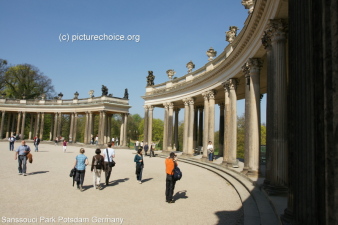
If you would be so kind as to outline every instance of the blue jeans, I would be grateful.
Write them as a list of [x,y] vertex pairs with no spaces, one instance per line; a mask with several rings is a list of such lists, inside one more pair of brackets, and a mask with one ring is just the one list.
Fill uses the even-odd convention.
[[27,157],[24,155],[19,155],[18,158],[18,169],[19,173],[26,173],[26,169]]
[[9,146],[11,152],[12,151],[14,150],[14,142],[9,142]]
[[213,161],[214,155],[214,153],[209,153],[209,161]]

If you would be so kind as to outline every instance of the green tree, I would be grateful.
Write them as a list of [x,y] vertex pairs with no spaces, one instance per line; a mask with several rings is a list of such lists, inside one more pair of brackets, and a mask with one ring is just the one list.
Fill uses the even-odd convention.
[[263,124],[261,126],[261,145],[266,145],[266,126],[267,125]]
[[7,62],[6,60],[0,59],[0,91],[2,91],[5,86],[4,77],[4,75],[8,68],[7,66]]
[[8,68],[3,77],[4,89],[7,97],[21,99],[24,95],[28,99],[33,99],[39,97],[43,94],[45,94],[47,98],[51,98],[55,94],[51,79],[46,76],[35,67],[31,65],[27,64],[22,64],[14,66]]
[[127,136],[128,140],[143,140],[143,134],[140,138],[140,134],[143,133],[143,130],[140,130],[140,124],[142,123],[142,119],[139,114],[135,114],[133,115],[129,115],[128,117],[127,132]]
[[241,158],[244,159],[244,152],[245,134],[245,116],[244,114],[241,116],[237,116],[237,158]]

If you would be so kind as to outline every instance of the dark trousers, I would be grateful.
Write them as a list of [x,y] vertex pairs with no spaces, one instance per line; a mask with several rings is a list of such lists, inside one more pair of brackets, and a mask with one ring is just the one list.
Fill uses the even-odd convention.
[[18,158],[18,169],[19,173],[26,173],[26,172],[27,156],[23,155],[19,155]]
[[107,186],[109,183],[110,176],[111,174],[112,168],[110,167],[108,162],[104,162],[105,168],[105,182]]
[[165,193],[166,197],[166,201],[171,201],[173,199],[173,195],[176,182],[173,178],[173,177],[174,176],[167,174],[166,181],[166,189]]
[[14,150],[14,142],[9,142],[9,150],[12,151]]
[[75,179],[77,182],[77,187],[79,187],[79,185],[83,186],[84,179],[85,175],[85,170],[78,170],[76,171],[76,175]]
[[150,153],[150,157],[155,157],[154,152],[151,148]]

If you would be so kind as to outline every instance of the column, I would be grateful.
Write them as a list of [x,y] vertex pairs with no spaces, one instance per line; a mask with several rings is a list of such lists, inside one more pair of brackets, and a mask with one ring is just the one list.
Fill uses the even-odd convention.
[[17,122],[16,135],[20,134],[20,130],[21,120],[21,116],[22,112],[18,112]]
[[4,125],[5,111],[2,111],[1,123],[0,128],[0,139],[3,139],[3,131]]
[[51,125],[49,133],[49,140],[52,141],[53,141],[54,133],[53,134],[54,129],[54,125],[55,121],[54,123],[55,119],[54,117],[51,113]]
[[245,122],[245,160],[246,160],[244,169],[248,169],[251,174],[258,175],[259,167],[259,159],[260,139],[259,141],[260,133],[260,123],[259,125],[260,117],[260,68],[262,67],[262,63],[260,59],[252,58],[242,67],[246,79],[245,100],[245,117],[246,115]]
[[219,152],[218,156],[222,157],[224,152],[223,153],[224,145],[224,109],[225,105],[224,107],[224,102],[220,102],[222,103],[219,103],[220,111],[219,128],[219,144],[218,142],[219,148]]
[[74,113],[71,113],[70,116],[70,127],[69,138],[69,142],[73,142],[73,134],[74,130],[73,132],[74,122]]
[[38,136],[39,132],[40,117],[40,113],[38,111],[36,121],[35,120],[34,132],[34,137],[37,136]]
[[168,142],[167,140],[168,146],[167,144],[168,148],[168,151],[170,151],[170,153],[173,149],[173,111],[174,105],[171,101],[169,104],[168,102]]
[[198,108],[199,112],[199,120],[198,131],[199,129],[198,134],[198,146],[199,148],[203,146],[203,108],[205,107],[201,106]]
[[10,123],[11,125],[10,121],[11,121],[13,117],[13,113],[8,113],[8,119],[6,131],[6,137],[4,138],[8,139],[10,136],[10,132],[11,134],[10,129]]
[[88,143],[92,143],[91,142],[94,137],[94,141],[95,141],[94,128],[94,115],[92,111],[89,112],[88,127]]
[[73,143],[77,142],[77,124],[78,114],[76,111],[74,114],[74,123],[73,128],[74,126],[73,131]]
[[188,147],[187,152],[189,155],[193,155],[194,154],[193,143],[194,120],[194,98],[189,98],[189,122],[188,139]]
[[43,140],[44,124],[44,116],[45,116],[44,112],[41,112],[41,116],[40,131],[40,135],[39,136],[40,140]]
[[175,147],[176,151],[180,151],[179,141],[178,136],[178,131],[179,117],[178,119],[180,108],[175,108],[175,118],[174,133],[174,139]]
[[148,140],[148,117],[149,107],[146,105],[142,106],[144,107],[144,129],[143,134],[144,138],[143,138],[145,142],[148,142],[148,143],[149,147],[151,143],[149,143]]
[[224,116],[225,114],[224,123],[224,137],[223,156],[223,161],[222,163],[226,166],[229,161],[229,151],[230,133],[230,123],[231,119],[230,110],[230,87],[227,82],[222,83],[225,92],[224,99]]
[[60,111],[58,114],[57,132],[57,136],[60,137],[61,135],[62,129],[61,131],[62,125],[61,127],[62,121],[62,115]]
[[202,95],[204,99],[204,118],[203,141],[203,158],[207,158],[208,157],[207,152],[207,147],[209,139],[208,135],[209,133],[209,99],[208,100],[209,95],[208,92],[203,92]]
[[168,110],[169,106],[168,103],[165,103],[163,104],[164,108],[164,121],[163,138],[163,151],[168,151]]
[[200,108],[196,106],[194,110],[194,116],[193,131],[193,146],[194,152],[195,150],[198,146],[198,108]]
[[107,141],[105,142],[111,142],[111,119],[112,115],[107,115]]
[[151,144],[153,142],[152,137],[152,127],[153,117],[153,113],[154,107],[150,105],[149,107],[148,105],[148,127],[147,125],[148,129],[148,144]]
[[35,114],[34,113],[30,113],[30,126],[28,139],[32,140],[32,136],[34,132],[33,128],[34,116]]
[[189,122],[189,100],[187,99],[183,99],[183,100],[185,106],[184,115],[184,125],[183,142],[183,153],[186,154],[188,153],[188,138]]
[[21,133],[21,139],[24,140],[25,138],[24,132],[25,128],[25,124],[26,112],[22,112],[22,118]]
[[58,121],[58,113],[55,113],[54,118],[54,126],[53,137],[54,141],[55,139],[58,135],[57,136]]
[[[105,144],[106,135],[105,130],[106,132],[106,112],[107,111],[103,110],[99,113],[101,113],[100,120],[101,120],[100,123],[101,124],[100,129],[99,144]],[[126,126],[125,124],[124,122],[124,126]]]
[[208,132],[209,140],[207,141],[212,141],[213,144],[215,147],[216,143],[214,143],[215,124],[215,98],[216,92],[214,90],[210,90],[212,91],[209,91],[209,125]]
[[127,113],[125,114],[124,125],[124,132],[123,137],[124,135],[123,142],[123,146],[126,147],[127,145],[127,126],[129,113]]
[[230,166],[236,163],[237,157],[236,159],[237,153],[237,96],[236,91],[238,83],[238,80],[234,78],[227,80],[227,84],[229,89],[230,103],[229,102],[230,108],[230,116],[229,137],[229,154],[228,163]]
[[84,138],[84,143],[86,144],[90,143],[88,141],[88,136],[89,120],[89,112],[85,112],[86,116],[85,114],[85,123]]
[[119,144],[121,146],[123,146],[123,135],[124,127],[125,123],[124,125],[125,117],[124,119],[125,115],[126,114],[121,114],[121,119],[122,121],[120,129],[120,133]]

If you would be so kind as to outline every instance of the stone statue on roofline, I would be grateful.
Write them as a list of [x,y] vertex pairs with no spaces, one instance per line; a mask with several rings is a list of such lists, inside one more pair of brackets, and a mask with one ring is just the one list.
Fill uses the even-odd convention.
[[227,41],[231,44],[234,40],[237,35],[237,33],[238,27],[234,26],[230,26],[229,29],[230,30],[226,32],[226,41]]
[[126,87],[125,91],[124,96],[125,99],[129,99],[128,89]]
[[108,88],[104,85],[102,85],[102,96],[107,96],[108,94]]
[[155,75],[154,77],[153,72],[154,71],[148,71],[147,82],[147,86],[153,86],[154,84]]

